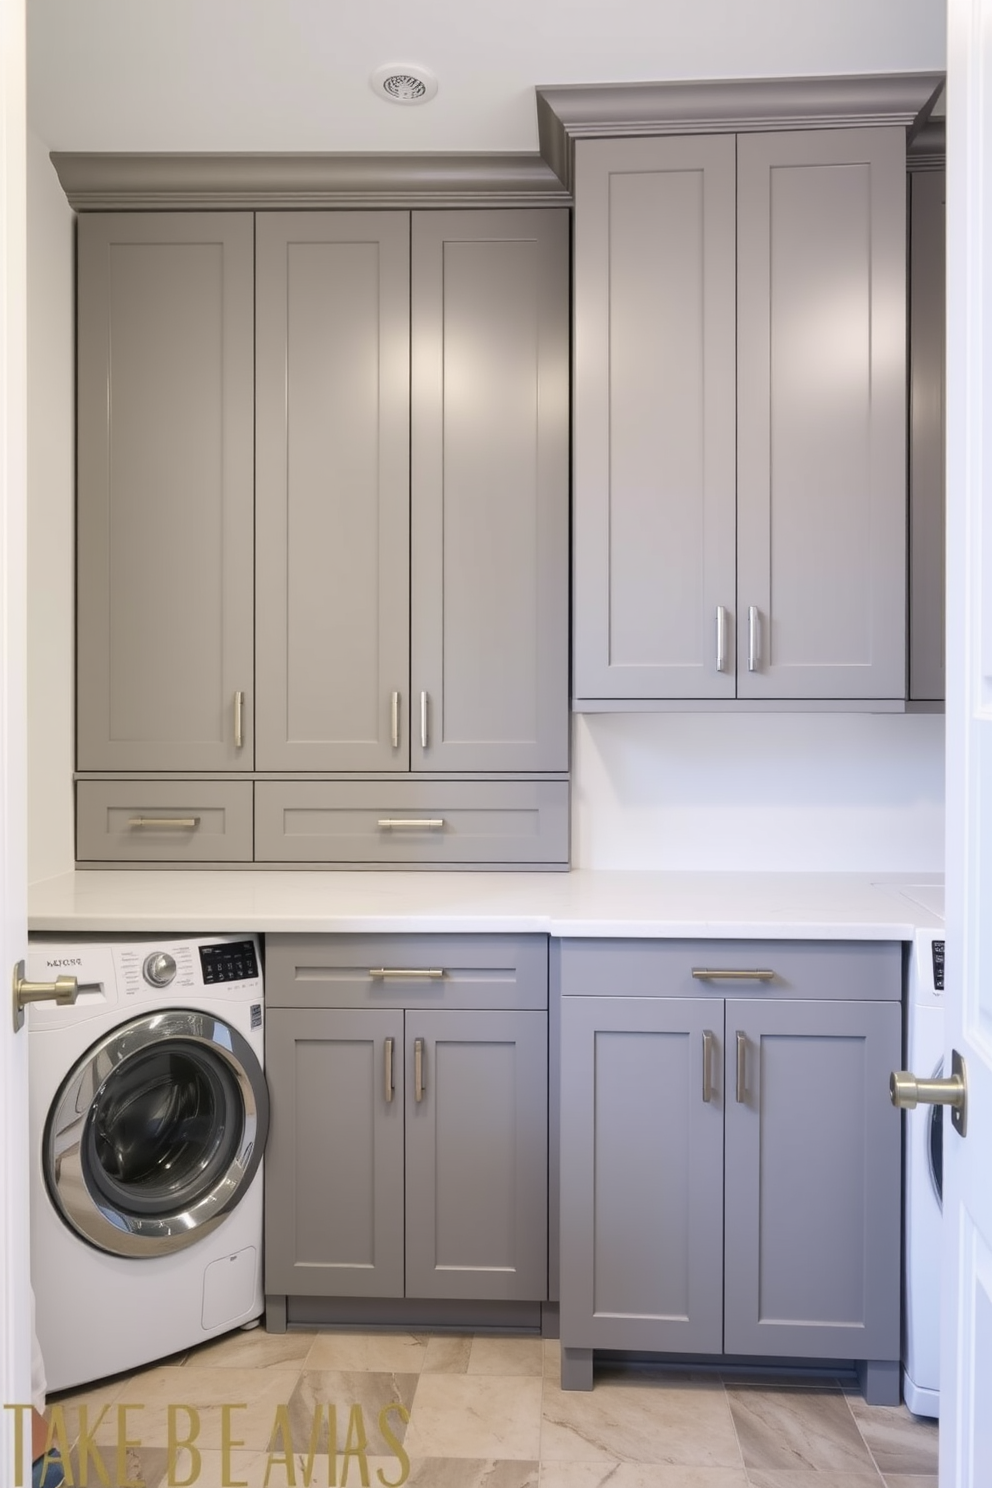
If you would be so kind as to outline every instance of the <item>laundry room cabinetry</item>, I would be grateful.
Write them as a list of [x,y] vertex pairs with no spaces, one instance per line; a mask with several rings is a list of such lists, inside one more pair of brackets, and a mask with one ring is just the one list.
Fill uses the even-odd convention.
[[79,860],[445,866],[565,866],[568,858],[568,633],[569,223],[566,209],[83,214],[80,221],[79,771],[92,786],[103,776],[172,776],[250,774],[254,825],[229,837],[198,825],[169,828],[148,789],[122,827],[106,792],[90,790],[77,819]]
[[272,1109],[266,1187],[266,1292],[284,1317],[331,1321],[383,1318],[372,1308],[381,1299],[430,1306],[466,1302],[541,1304],[547,1296],[547,939],[543,936],[340,936],[269,936],[267,943],[267,1067]]
[[906,695],[906,130],[876,127],[578,141],[575,145],[574,706],[578,709],[683,706],[902,706]]
[[888,1078],[901,1050],[901,947],[889,944],[563,941],[561,967],[561,1331],[565,1388],[590,1388],[595,1348],[655,1351],[674,1354],[858,1361],[876,1398],[898,1383],[900,1336],[900,1121],[888,1099]]

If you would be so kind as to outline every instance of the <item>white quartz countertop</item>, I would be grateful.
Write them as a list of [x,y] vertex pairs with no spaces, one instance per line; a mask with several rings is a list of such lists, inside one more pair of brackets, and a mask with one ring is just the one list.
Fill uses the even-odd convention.
[[609,871],[577,870],[567,873],[491,873],[264,871],[95,871],[70,873],[34,883],[29,889],[29,929],[34,932],[72,933],[403,932],[544,932],[557,937],[754,938],[895,940],[912,938],[916,929],[942,926],[943,881],[939,875]]

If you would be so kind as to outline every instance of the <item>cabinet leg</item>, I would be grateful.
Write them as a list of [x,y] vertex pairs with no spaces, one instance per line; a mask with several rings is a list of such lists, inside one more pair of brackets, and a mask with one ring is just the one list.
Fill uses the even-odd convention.
[[562,1347],[561,1352],[561,1390],[572,1390],[591,1391],[593,1387],[593,1349],[569,1348]]
[[287,1297],[283,1295],[266,1295],[265,1300],[265,1328],[268,1333],[283,1334],[287,1332]]
[[858,1361],[857,1366],[859,1384],[866,1402],[872,1405],[896,1406],[901,1402],[901,1367],[899,1361],[883,1360]]

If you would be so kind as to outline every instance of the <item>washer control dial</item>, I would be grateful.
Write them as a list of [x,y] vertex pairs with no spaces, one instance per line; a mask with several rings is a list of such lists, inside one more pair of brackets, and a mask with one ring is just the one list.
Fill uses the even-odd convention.
[[166,987],[173,981],[177,971],[177,963],[173,956],[164,952],[159,952],[148,955],[143,966],[143,973],[147,982],[154,987]]

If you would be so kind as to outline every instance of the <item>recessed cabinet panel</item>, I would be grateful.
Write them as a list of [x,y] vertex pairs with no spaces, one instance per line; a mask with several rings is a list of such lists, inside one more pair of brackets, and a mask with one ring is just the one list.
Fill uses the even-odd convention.
[[911,176],[910,351],[910,698],[915,701],[941,701],[945,694],[944,614],[945,610],[945,473],[945,172],[941,171],[915,171]]
[[78,768],[83,769],[250,769],[252,765],[252,464],[253,230],[251,214],[86,214],[79,219],[78,390]]
[[902,129],[868,129],[742,136],[738,142],[738,695],[742,698],[901,698],[905,697],[906,291],[905,139]]
[[581,141],[576,148],[575,319],[575,570],[577,591],[574,690],[578,698],[734,697],[735,471],[735,140],[731,137],[683,137],[676,139]]
[[409,389],[409,218],[407,213],[258,214],[256,275],[257,503],[258,559],[256,581],[258,672],[257,764],[264,769],[406,769],[410,713],[408,687]]
[[562,210],[414,213],[412,247],[412,400],[411,485],[412,533],[411,766],[418,770],[565,770],[568,763],[567,642],[569,364],[568,360],[568,214]]

